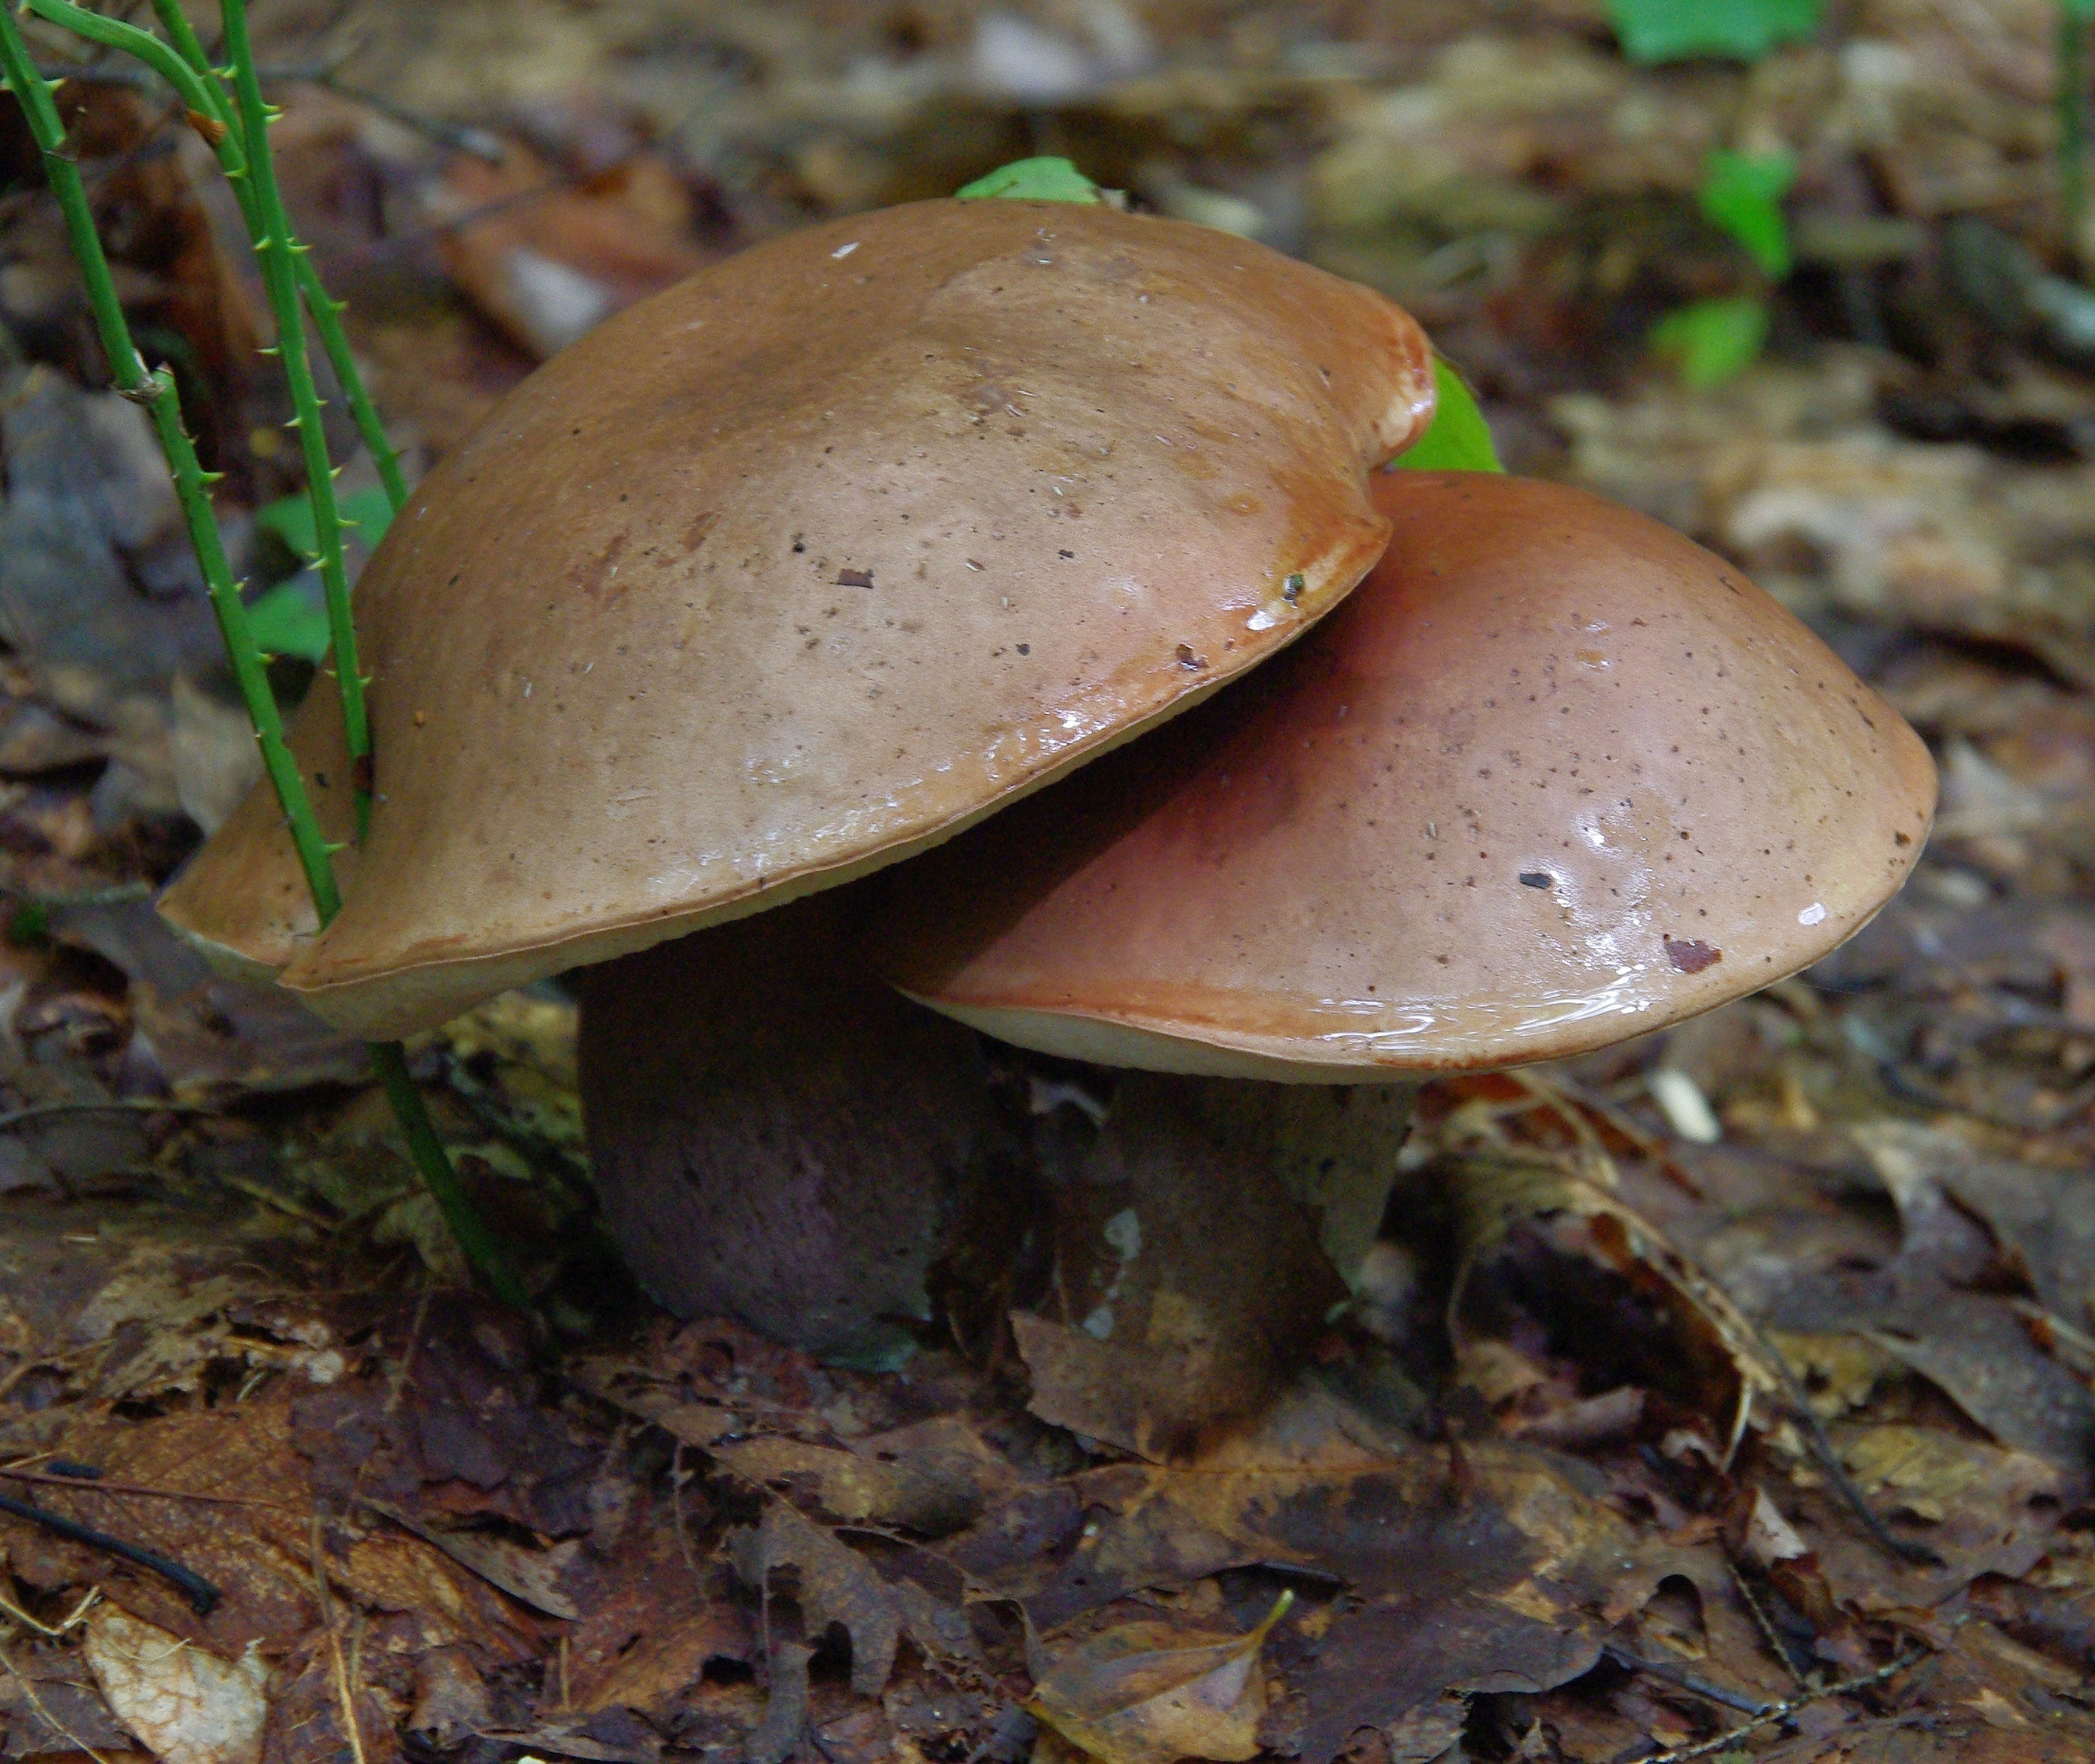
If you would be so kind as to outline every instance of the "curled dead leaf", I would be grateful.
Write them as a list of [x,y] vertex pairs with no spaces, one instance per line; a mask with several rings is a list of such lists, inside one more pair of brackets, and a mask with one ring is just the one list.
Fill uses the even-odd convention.
[[1733,1393],[1724,1460],[1727,1464],[1743,1437],[1756,1396],[1771,1397],[1784,1390],[1782,1376],[1759,1340],[1753,1326],[1724,1290],[1609,1190],[1554,1161],[1474,1156],[1461,1161],[1454,1191],[1461,1219],[1461,1259],[1448,1304],[1449,1331],[1466,1363],[1479,1348],[1463,1326],[1463,1303],[1472,1275],[1522,1226],[1542,1229],[1553,1253],[1585,1257],[1613,1271],[1663,1306],[1683,1351],[1696,1361],[1723,1369]]
[[1260,1657],[1265,1636],[1293,1604],[1293,1593],[1284,1592],[1262,1622],[1249,1633],[1235,1636],[1179,1630],[1161,1623],[1130,1623],[1105,1631],[1068,1654],[1040,1679],[1028,1709],[1078,1748],[1108,1764],[1165,1764],[1187,1757],[1219,1761],[1249,1760],[1261,1749],[1255,1731],[1265,1705],[1265,1683]]

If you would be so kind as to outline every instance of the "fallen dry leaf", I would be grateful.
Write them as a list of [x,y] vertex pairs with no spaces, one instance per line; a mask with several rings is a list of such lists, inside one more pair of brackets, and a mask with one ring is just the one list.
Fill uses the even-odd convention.
[[573,1621],[581,1614],[560,1583],[583,1546],[578,1538],[533,1547],[492,1531],[460,1527],[425,1524],[394,1505],[366,1496],[364,1504],[435,1548],[489,1583],[537,1610],[558,1618]]
[[867,1560],[781,1501],[769,1504],[760,1525],[732,1534],[729,1544],[738,1573],[747,1584],[762,1592],[770,1588],[773,1575],[792,1570],[808,1636],[817,1638],[832,1623],[842,1625],[851,1639],[852,1688],[862,1695],[878,1695],[892,1670],[904,1622],[893,1596]]
[[85,1626],[85,1654],[111,1711],[165,1764],[259,1764],[268,1710],[268,1667],[251,1644],[235,1663],[225,1661],[111,1605],[92,1613]]
[[1182,1630],[1159,1622],[1133,1622],[1106,1630],[1074,1649],[1040,1679],[1028,1708],[1065,1738],[1107,1764],[1168,1764],[1182,1757],[1230,1762],[1250,1759],[1261,1749],[1256,1730],[1267,1698],[1260,1657],[1266,1636],[1294,1602],[1287,1592],[1254,1630],[1240,1636]]
[[[1585,1259],[1610,1270],[1665,1311],[1672,1334],[1677,1400],[1699,1400],[1717,1426],[1720,1448],[1727,1460],[1741,1440],[1757,1398],[1766,1399],[1782,1389],[1782,1382],[1749,1322],[1721,1287],[1621,1199],[1556,1161],[1472,1156],[1456,1161],[1453,1192],[1460,1217],[1461,1258],[1448,1309],[1458,1357],[1471,1357],[1481,1344],[1464,1325],[1464,1302],[1475,1276],[1518,1230],[1529,1230],[1553,1257]],[[1720,1395],[1730,1413],[1714,1412]]]
[[859,1442],[852,1451],[777,1437],[712,1444],[708,1448],[714,1460],[741,1476],[782,1489],[839,1522],[895,1526],[933,1537],[945,1535],[970,1522],[1009,1475],[960,1419],[945,1416],[881,1440]]
[[690,200],[674,174],[657,155],[639,150],[590,178],[574,177],[520,144],[510,144],[499,167],[469,155],[458,155],[427,198],[429,215],[444,226],[442,246],[449,271],[483,311],[529,352],[542,360],[623,307],[694,272],[708,260],[691,236]]

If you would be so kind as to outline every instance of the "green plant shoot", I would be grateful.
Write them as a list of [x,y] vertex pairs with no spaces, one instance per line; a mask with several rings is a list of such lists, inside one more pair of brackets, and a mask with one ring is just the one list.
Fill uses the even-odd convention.
[[1458,373],[1443,358],[1435,356],[1436,401],[1435,413],[1422,438],[1390,461],[1385,469],[1451,470],[1503,473],[1491,433],[1474,397]]
[[1820,0],[1608,0],[1608,15],[1624,53],[1633,60],[1646,65],[1704,56],[1756,61],[1781,43],[1811,36],[1820,24]]
[[1037,156],[1008,163],[965,185],[955,193],[957,199],[1003,198],[1095,203],[1104,200],[1100,188],[1087,177],[1066,157]]
[[1697,195],[1703,214],[1744,248],[1769,280],[1778,281],[1788,275],[1792,265],[1788,224],[1781,203],[1796,180],[1796,158],[1787,151],[1749,155],[1718,149],[1710,155]]
[[1653,354],[1673,364],[1687,385],[1705,390],[1735,377],[1755,360],[1765,345],[1771,320],[1766,302],[1752,294],[1701,300],[1667,314],[1652,327],[1649,340]]

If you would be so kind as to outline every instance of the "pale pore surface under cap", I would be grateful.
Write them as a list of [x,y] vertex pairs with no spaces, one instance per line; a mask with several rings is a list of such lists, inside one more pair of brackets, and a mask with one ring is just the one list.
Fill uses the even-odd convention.
[[[379,1037],[433,1022],[506,986],[638,948],[906,856],[1139,729],[1282,645],[1354,585],[1387,533],[1365,496],[1366,468],[1411,438],[1431,412],[1431,359],[1418,327],[1380,296],[1218,231],[1080,205],[944,200],[829,224],[750,250],[616,317],[532,376],[430,477],[390,529],[356,590],[374,727],[377,802],[343,913],[316,937],[272,799],[259,789],[164,899],[170,918],[220,956],[270,969],[340,1026]],[[293,739],[309,774],[339,763],[338,712],[320,690],[298,719]],[[322,793],[341,838],[339,769]]]
[[924,1001],[1008,1040],[1079,1058],[1169,1070],[1343,1082],[1560,1057],[1658,1027],[1762,987],[1824,955],[1893,894],[1921,850],[1935,805],[1935,772],[1919,738],[1817,638],[1724,561],[1644,517],[1569,488],[1480,473],[1380,476],[1374,499],[1396,525],[1389,553],[1344,604],[1291,651],[1161,733],[895,874],[873,943],[891,979]]

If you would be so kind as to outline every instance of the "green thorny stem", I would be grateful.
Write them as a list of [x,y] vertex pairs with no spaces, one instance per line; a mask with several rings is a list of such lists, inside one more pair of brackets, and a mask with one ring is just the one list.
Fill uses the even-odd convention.
[[308,357],[294,266],[303,249],[292,237],[279,192],[267,131],[276,114],[263,98],[248,33],[245,0],[221,0],[221,17],[240,128],[247,158],[246,177],[259,225],[255,247],[276,322],[277,353],[291,395],[294,413],[290,424],[298,433],[314,519],[318,565],[324,588],[351,777],[356,836],[368,837],[371,802],[371,747],[369,725],[344,556],[340,520],[320,400]]
[[341,905],[326,843],[314,816],[300,772],[284,739],[283,727],[210,506],[209,484],[181,419],[175,382],[167,368],[149,372],[133,345],[77,168],[67,151],[64,126],[50,96],[56,83],[45,81],[37,72],[14,21],[0,6],[0,73],[21,105],[60,208],[116,389],[149,412],[165,453],[235,676],[250,711],[267,773],[285,805],[296,852],[322,920],[331,917]]
[[[28,11],[93,42],[133,55],[161,75],[181,97],[200,132],[211,142],[240,203],[250,238],[259,245],[264,230],[245,171],[247,161],[237,124],[193,27],[176,0],[152,0],[154,11],[168,32],[172,47],[138,27],[87,11],[68,0],[24,0]],[[406,500],[407,490],[399,459],[355,365],[339,317],[343,304],[330,299],[305,253],[294,251],[298,290],[393,510],[397,512]]]
[[[314,520],[317,561],[324,594],[350,760],[355,827],[359,839],[369,830],[370,731],[341,538],[342,521],[301,312],[301,281],[311,281],[304,305],[335,321],[340,310],[320,288],[287,224],[265,135],[270,116],[255,76],[243,0],[228,0],[222,5],[237,111],[229,109],[194,33],[184,17],[173,47],[128,23],[102,17],[67,0],[23,0],[29,11],[101,45],[134,55],[168,80],[212,145],[237,198],[258,258],[277,333],[277,350],[294,406],[290,425],[298,433]],[[163,21],[182,17],[177,4],[155,7]],[[338,363],[338,380],[360,383],[351,363],[346,380]]]
[[[329,852],[298,765],[285,740],[281,719],[216,526],[206,474],[183,423],[177,390],[168,370],[148,371],[133,343],[77,168],[68,154],[64,125],[50,97],[57,85],[40,76],[11,15],[0,0],[0,82],[20,103],[61,212],[118,391],[148,411],[164,452],[225,647],[322,925],[333,919],[342,904]],[[468,1200],[407,1068],[400,1043],[370,1043],[368,1055],[390,1101],[411,1156],[468,1261],[499,1300],[521,1312],[531,1310],[529,1294]],[[241,109],[255,126],[227,133],[246,164],[268,163],[268,146],[242,15],[237,39],[230,25],[238,0],[227,0],[229,41],[234,41],[235,73],[254,98]],[[316,504],[333,510],[332,477],[309,375],[299,406]],[[277,216],[272,229],[280,270],[296,262],[272,175],[255,183],[257,212]],[[280,336],[297,338],[298,360],[305,364],[294,280],[279,273],[291,302],[277,307]],[[159,59],[148,58],[189,102],[194,89]],[[322,534],[342,573],[339,519]],[[31,0],[37,10],[54,19],[64,0]],[[91,14],[95,40],[122,48],[99,29],[113,23]],[[222,127],[223,99],[198,111]],[[346,589],[338,599],[346,623]]]

